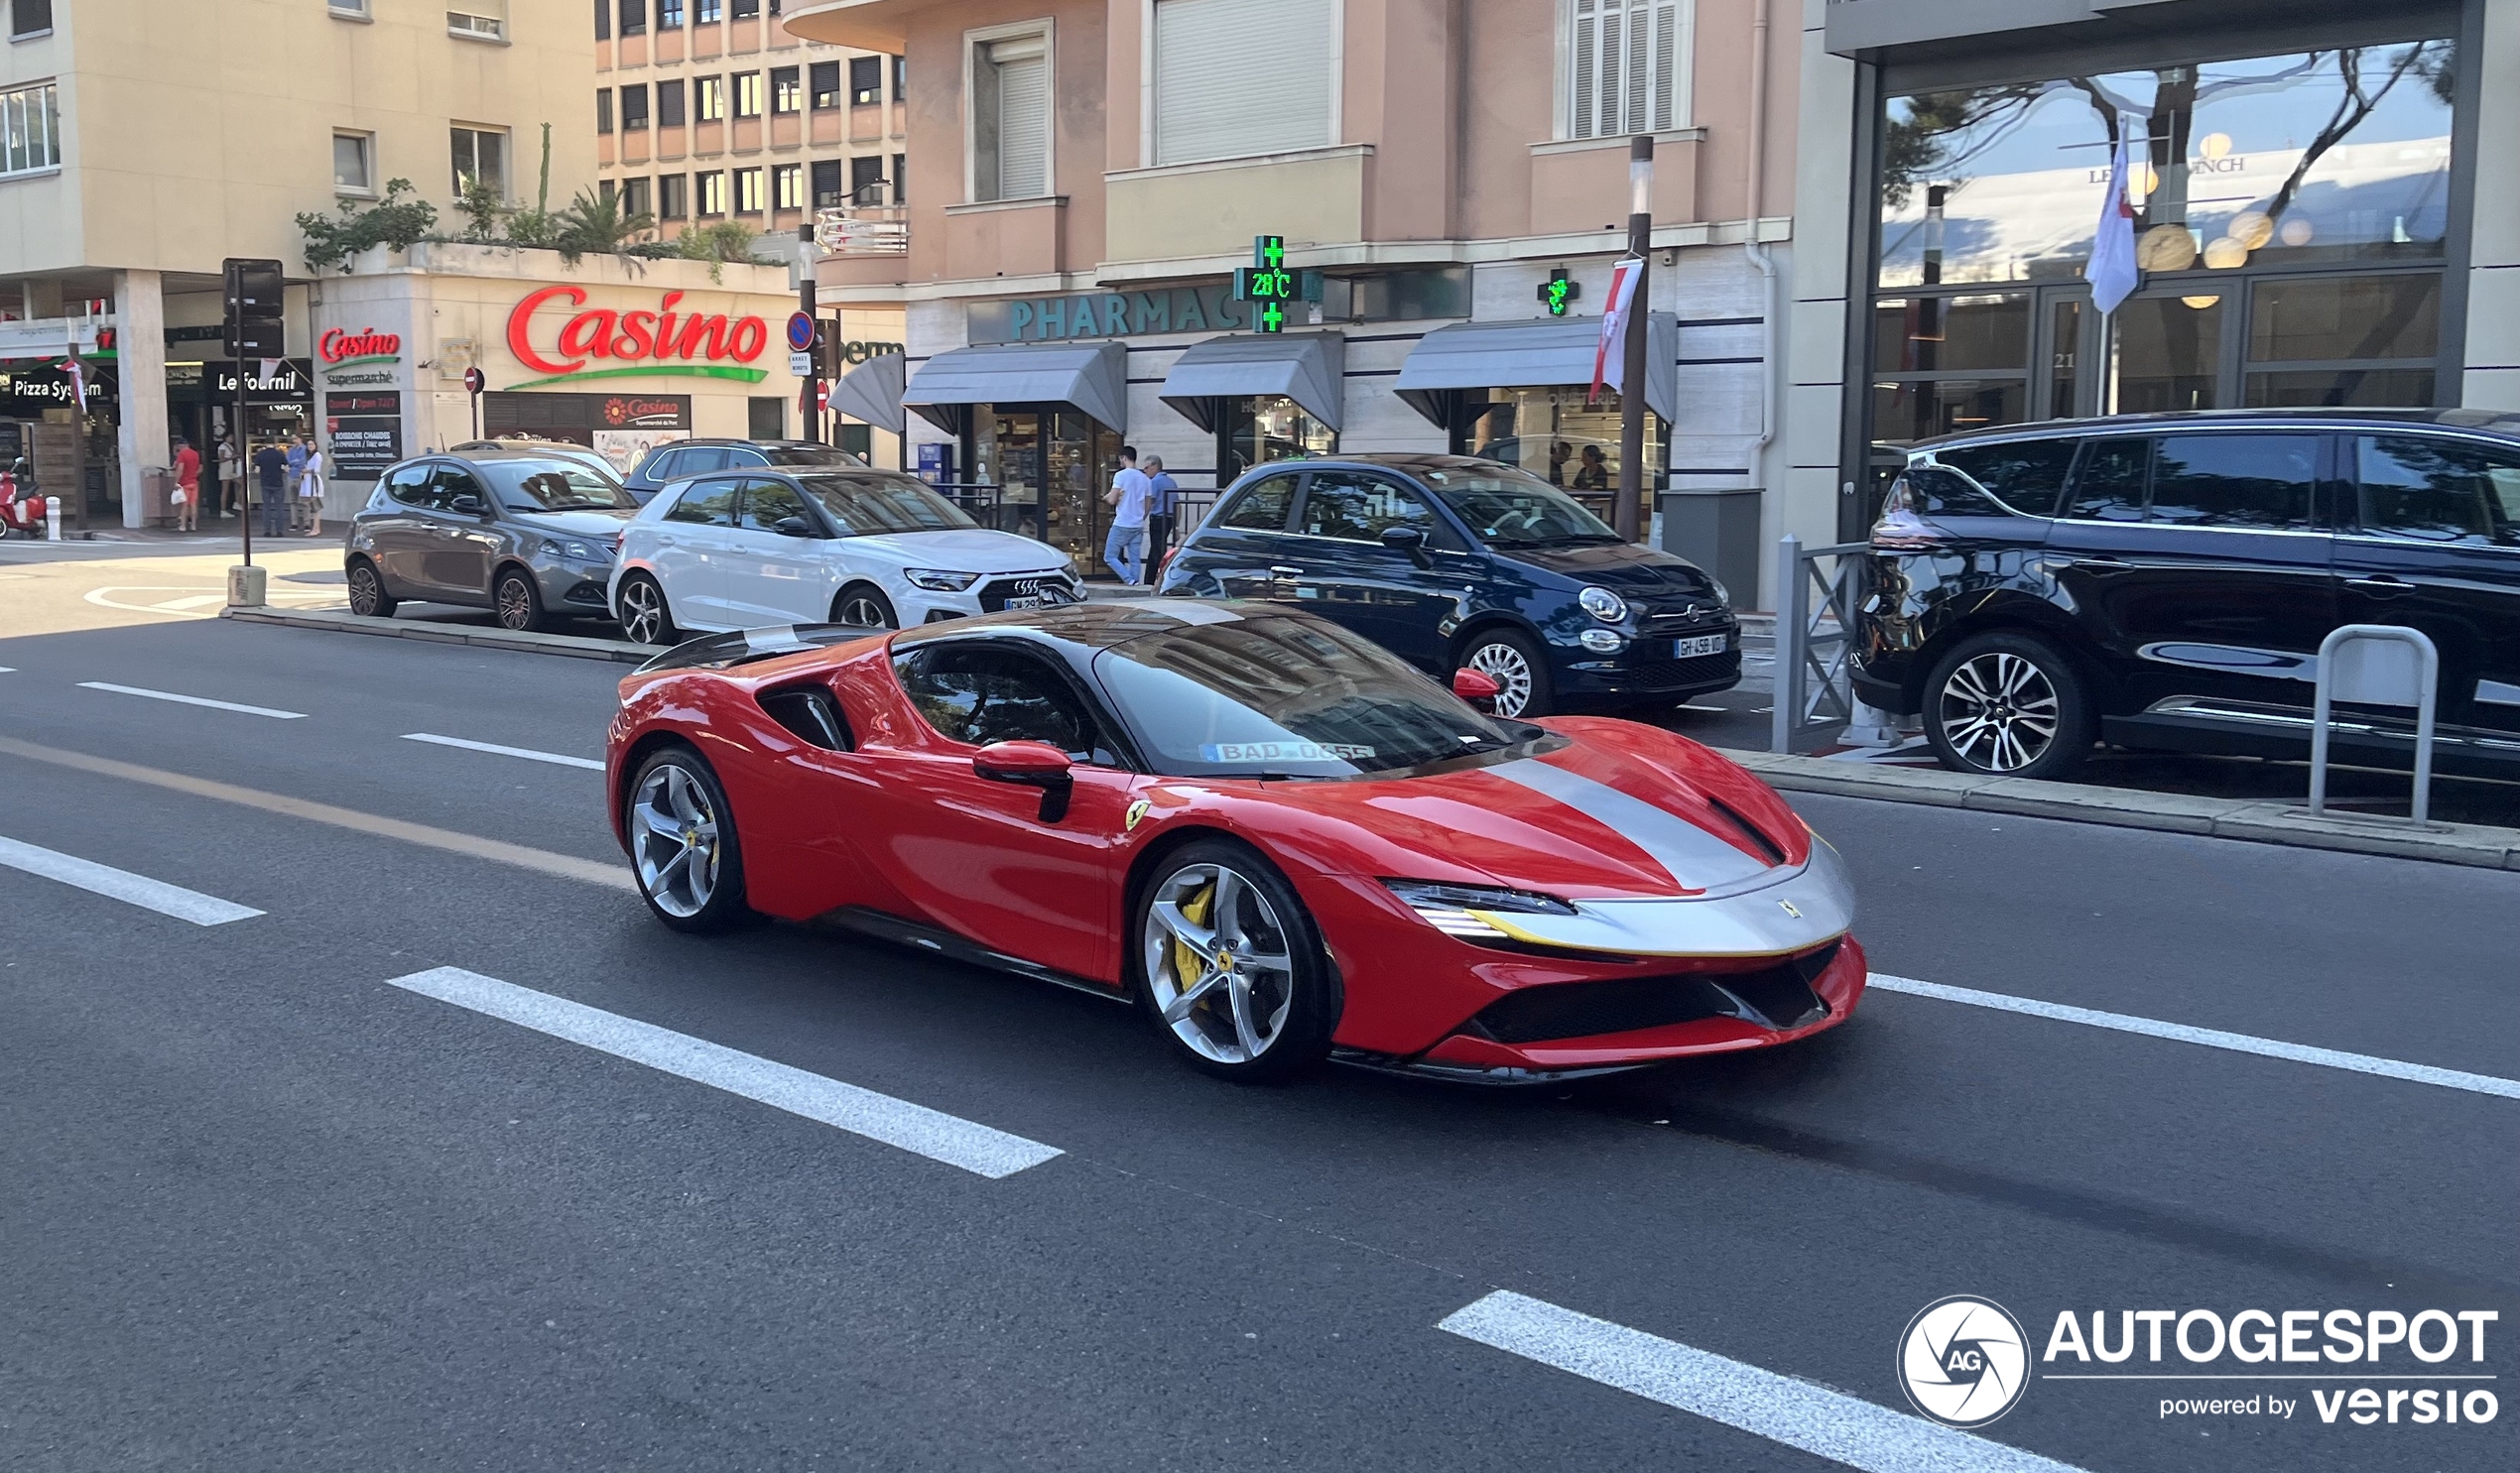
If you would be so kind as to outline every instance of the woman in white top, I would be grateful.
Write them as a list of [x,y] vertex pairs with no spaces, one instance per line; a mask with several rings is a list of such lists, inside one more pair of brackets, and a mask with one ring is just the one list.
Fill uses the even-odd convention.
[[305,506],[310,523],[309,537],[321,537],[321,514],[324,491],[323,470],[323,455],[318,445],[310,442],[307,458],[297,492]]
[[241,516],[239,497],[242,485],[242,465],[233,438],[221,437],[216,450],[220,500],[225,513]]

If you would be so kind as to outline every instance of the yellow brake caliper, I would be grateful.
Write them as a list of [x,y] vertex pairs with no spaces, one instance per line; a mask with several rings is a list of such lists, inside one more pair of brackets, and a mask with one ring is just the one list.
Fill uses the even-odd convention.
[[[1177,935],[1172,939],[1173,959],[1178,986],[1181,991],[1188,991],[1203,979],[1205,968],[1197,951]],[[1206,925],[1216,887],[1212,881],[1190,900],[1179,904],[1180,914],[1193,924]]]

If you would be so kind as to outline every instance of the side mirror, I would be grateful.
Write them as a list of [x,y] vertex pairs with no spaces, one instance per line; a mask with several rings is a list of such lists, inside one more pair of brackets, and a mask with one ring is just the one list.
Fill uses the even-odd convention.
[[1502,687],[1494,678],[1477,670],[1464,668],[1453,672],[1450,682],[1450,688],[1454,694],[1482,711],[1490,710],[1494,699],[1502,693]]
[[468,493],[459,493],[452,497],[447,504],[448,509],[452,514],[479,517],[486,515],[486,507],[481,497]]
[[972,758],[973,772],[984,780],[1042,789],[1040,819],[1044,822],[1059,822],[1066,814],[1072,786],[1070,760],[1065,752],[1045,742],[1025,740],[997,742],[981,748]]
[[1427,536],[1423,529],[1407,526],[1393,526],[1384,528],[1380,535],[1381,544],[1388,549],[1405,553],[1418,565],[1427,566],[1429,561],[1426,555]]
[[812,525],[804,518],[791,516],[778,520],[771,530],[780,535],[793,538],[812,538],[815,534]]

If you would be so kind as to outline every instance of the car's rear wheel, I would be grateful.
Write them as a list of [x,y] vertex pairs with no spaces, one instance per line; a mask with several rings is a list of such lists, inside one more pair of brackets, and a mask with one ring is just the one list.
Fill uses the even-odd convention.
[[364,617],[391,618],[397,610],[398,602],[386,590],[379,571],[365,556],[351,559],[346,575],[349,607],[353,614]]
[[534,578],[522,568],[511,566],[502,569],[493,582],[493,608],[497,621],[503,628],[518,632],[541,630],[548,621],[542,598]]
[[1315,923],[1290,883],[1258,851],[1228,840],[1198,840],[1169,855],[1139,897],[1134,913],[1138,997],[1160,1036],[1185,1062],[1211,1075],[1243,1082],[1277,1082],[1311,1069],[1325,1059],[1342,1001]]
[[626,636],[634,643],[653,645],[670,645],[677,642],[677,631],[664,590],[653,578],[642,572],[634,572],[624,578],[620,587],[616,614]]
[[669,747],[648,758],[630,784],[624,822],[637,884],[652,913],[669,927],[693,934],[720,931],[749,919],[739,841],[725,794],[706,762],[689,748]]
[[1462,653],[1458,668],[1475,670],[1495,680],[1500,690],[1490,706],[1496,716],[1523,717],[1549,714],[1553,708],[1553,692],[1547,667],[1534,642],[1516,630],[1500,628],[1475,634]]
[[891,602],[881,590],[870,584],[859,583],[846,586],[835,596],[832,611],[832,622],[872,628],[892,629],[898,627],[898,617]]
[[1944,656],[1929,675],[1923,697],[1928,743],[1945,766],[1966,773],[2044,779],[2064,777],[2086,758],[2094,739],[2091,707],[2080,675],[2067,656],[2046,642],[2028,635],[1998,632],[1967,638]]

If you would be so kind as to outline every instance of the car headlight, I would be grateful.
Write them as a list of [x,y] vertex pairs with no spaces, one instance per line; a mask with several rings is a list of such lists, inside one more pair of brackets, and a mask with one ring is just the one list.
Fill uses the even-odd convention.
[[1731,606],[1731,600],[1726,586],[1719,580],[1709,575],[1708,580],[1713,595],[1716,600],[1727,608]]
[[905,570],[905,576],[914,586],[933,591],[961,591],[968,588],[980,575],[974,572],[914,568]]
[[1570,902],[1545,894],[1502,888],[1420,881],[1387,879],[1382,883],[1430,923],[1446,933],[1473,940],[1510,940],[1510,934],[1471,912],[1572,916],[1577,913]]
[[540,552],[545,555],[583,561],[600,560],[601,556],[589,543],[573,539],[546,539],[541,542]]
[[1619,623],[1627,617],[1627,606],[1621,597],[1607,589],[1595,586],[1586,586],[1578,594],[1578,603],[1585,612],[1606,623]]

